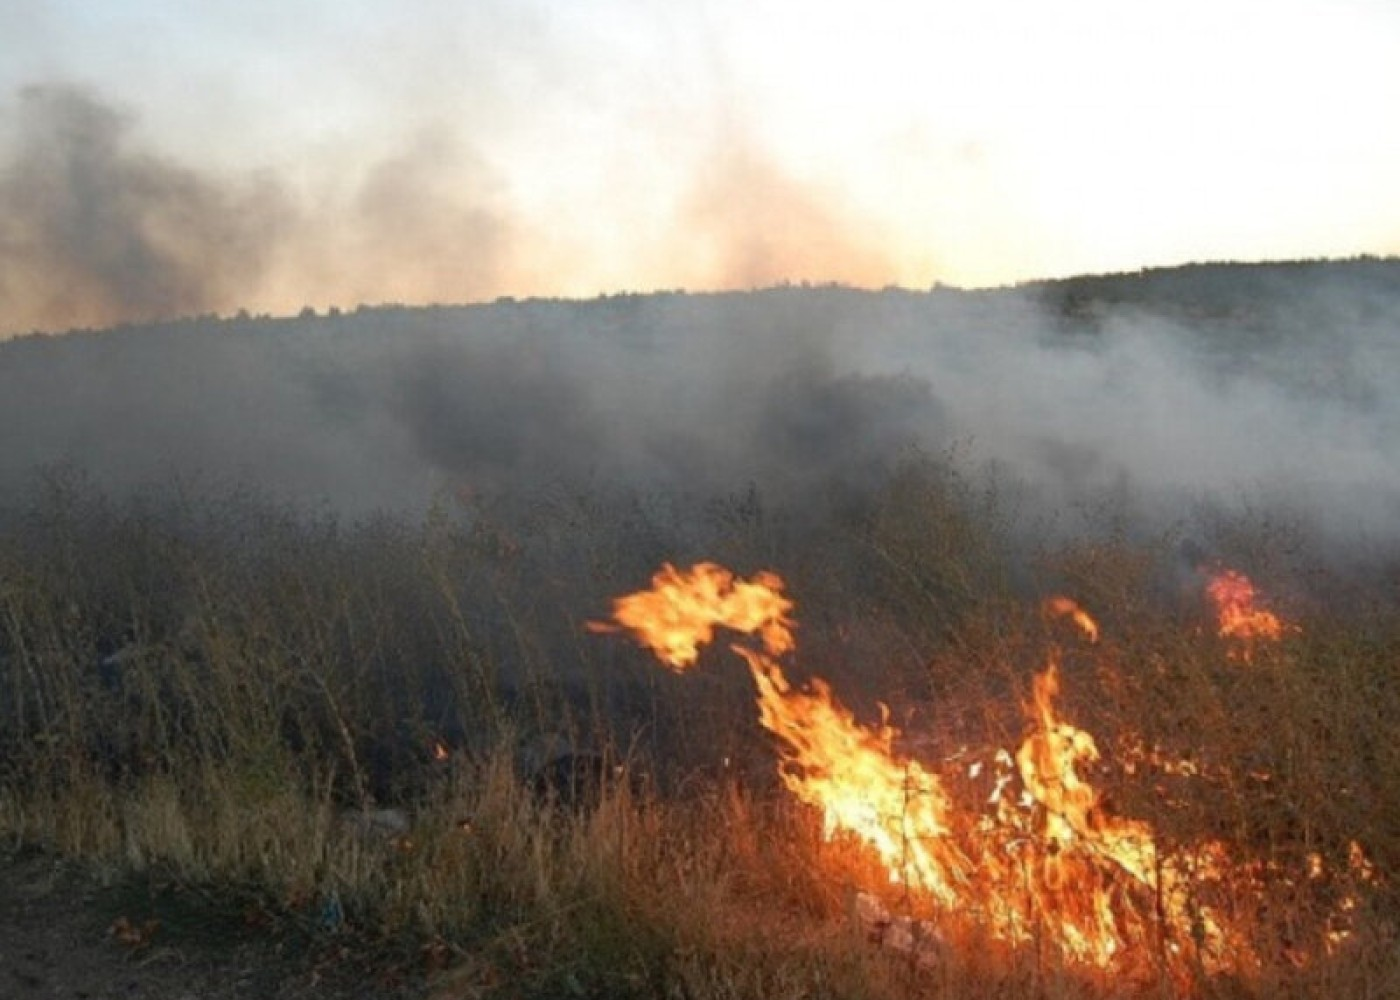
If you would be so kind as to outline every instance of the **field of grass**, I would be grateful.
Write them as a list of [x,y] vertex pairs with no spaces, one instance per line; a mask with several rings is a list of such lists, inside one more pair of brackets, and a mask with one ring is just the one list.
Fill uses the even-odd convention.
[[[116,503],[71,474],[51,475],[0,527],[0,835],[124,873],[152,873],[374,951],[425,976],[436,997],[1055,997],[1151,996],[1364,998],[1400,995],[1396,876],[1400,873],[1400,579],[1381,559],[1352,574],[1290,526],[1243,514],[1147,533],[1105,509],[1092,529],[1035,537],[999,494],[948,460],[913,457],[869,495],[834,489],[800,509],[772,509],[755,490],[715,499],[561,488],[525,498],[444,503],[421,523],[289,511],[256,495],[191,491]],[[1226,845],[1233,872],[1209,904],[1241,926],[1250,956],[1186,970],[1144,952],[1101,969],[1068,961],[1037,932],[1016,947],[979,938],[977,924],[896,887],[858,844],[824,837],[820,813],[794,800],[777,778],[778,745],[758,724],[752,682],[722,641],[683,677],[661,669],[626,637],[589,632],[618,595],[645,587],[657,566],[702,561],[780,573],[797,608],[796,681],[819,676],[868,725],[887,707],[899,752],[951,775],[969,755],[1017,746],[1028,731],[1033,676],[1059,651],[1061,718],[1095,737],[1103,757],[1089,772],[1103,811],[1149,823],[1161,850],[1209,841]],[[1248,573],[1288,627],[1280,639],[1246,649],[1218,635],[1196,551]],[[867,897],[939,929],[936,955],[881,944],[858,912]],[[1071,595],[1100,622],[1100,642],[1079,642],[1041,609],[1050,594]]]

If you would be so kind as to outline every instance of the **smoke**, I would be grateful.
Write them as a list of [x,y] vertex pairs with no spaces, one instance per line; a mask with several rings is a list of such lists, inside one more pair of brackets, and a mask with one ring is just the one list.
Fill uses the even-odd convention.
[[589,399],[589,385],[572,374],[575,367],[566,351],[551,351],[516,343],[489,343],[471,347],[434,343],[400,361],[380,398],[414,443],[420,458],[462,488],[477,490],[545,483],[553,479],[575,482],[587,476],[591,463],[609,460],[598,400]]
[[877,247],[875,234],[863,232],[855,220],[843,216],[838,195],[792,177],[743,138],[726,136],[700,166],[691,191],[681,205],[677,249],[696,262],[698,287],[741,288],[762,287],[789,280],[838,280],[859,285],[879,286],[895,272],[894,261]]
[[[1151,525],[1175,524],[1196,512],[1252,506],[1287,512],[1336,539],[1394,544],[1400,516],[1399,286],[1394,261],[1339,264],[1201,267],[988,292],[870,293],[837,287],[788,287],[749,294],[617,296],[584,302],[529,300],[459,308],[380,308],[292,320],[185,320],[107,333],[0,343],[0,494],[11,497],[39,466],[71,462],[116,491],[193,474],[252,481],[279,495],[354,511],[421,508],[443,489],[526,494],[552,483],[607,483],[705,493],[759,487],[799,505],[826,484],[873,485],[911,447],[959,452],[1017,483],[1030,508],[1072,521],[1109,497]],[[314,194],[273,174],[228,176],[194,169],[142,148],[133,118],[82,89],[49,85],[21,93],[0,185],[0,286],[7,329],[65,328],[233,312],[246,303],[459,301],[486,298],[532,270],[538,237],[487,150],[446,127],[420,126],[392,154],[349,163],[335,192]],[[768,159],[753,142],[711,145],[656,242],[697,285],[755,286],[805,277],[876,281],[889,262],[843,201]]]
[[493,297],[501,286],[508,283],[521,224],[508,199],[505,186],[477,150],[446,128],[426,127],[418,130],[384,158],[346,164],[342,181],[348,189],[343,197],[304,195],[300,226],[285,234],[277,267],[250,296],[273,304],[274,311],[292,312],[309,303],[343,304],[464,302]]
[[588,184],[636,181],[635,168],[623,159],[593,171],[622,171],[616,182],[600,177],[559,188],[574,199],[517,190],[490,141],[473,139],[468,126],[435,119],[410,123],[387,150],[355,143],[254,170],[230,172],[181,161],[150,146],[134,114],[77,85],[25,87],[0,121],[0,291],[6,304],[0,334],[107,327],[216,313],[293,314],[305,306],[457,303],[598,287],[722,289],[760,287],[786,281],[885,285],[898,270],[879,229],[868,224],[840,192],[792,172],[736,124],[686,147],[668,165],[670,181],[640,193],[636,204],[596,204]]
[[993,292],[868,292],[832,287],[708,295],[628,295],[582,302],[537,300],[458,308],[384,308],[287,320],[202,320],[104,333],[15,340],[0,346],[0,487],[12,497],[39,466],[71,462],[114,490],[199,475],[253,482],[276,495],[358,514],[375,508],[419,511],[444,491],[485,493],[523,501],[553,487],[672,491],[697,496],[740,493],[751,485],[791,508],[817,505],[826,491],[874,489],[912,447],[937,455],[950,448],[1014,486],[1025,515],[1068,531],[1102,516],[1105,502],[1157,532],[1232,510],[1268,511],[1351,547],[1400,543],[1400,404],[1390,389],[1400,371],[1393,331],[1400,319],[1395,262],[1332,265],[1187,268],[1154,292],[1159,276],[1124,277],[1082,297],[1074,284]]
[[265,170],[231,176],[185,165],[146,149],[137,139],[135,118],[78,86],[53,85],[26,87],[16,102],[9,157],[0,175],[0,292],[6,304],[0,333],[91,328],[251,309],[294,312],[309,302],[336,303],[466,301],[491,295],[506,282],[516,226],[499,180],[477,152],[445,128],[423,128],[386,158],[344,165],[339,184],[305,193],[279,172]]
[[131,118],[71,86],[25,88],[18,101],[17,152],[0,178],[0,290],[7,304],[6,325],[58,328],[101,325],[199,313],[225,306],[264,274],[286,218],[287,204],[274,185],[253,179],[225,185],[164,159],[131,148]]
[[903,447],[943,438],[941,406],[921,379],[852,371],[820,336],[820,316],[858,304],[838,289],[795,290],[750,295],[625,297],[582,303],[544,302],[436,309],[385,308],[287,320],[204,320],[57,338],[23,338],[0,345],[0,488],[12,497],[40,466],[71,463],[116,491],[196,476],[248,481],[279,496],[356,513],[382,507],[419,511],[444,490],[530,496],[547,487],[585,483],[720,494],[757,484],[789,499],[830,479],[875,476]]

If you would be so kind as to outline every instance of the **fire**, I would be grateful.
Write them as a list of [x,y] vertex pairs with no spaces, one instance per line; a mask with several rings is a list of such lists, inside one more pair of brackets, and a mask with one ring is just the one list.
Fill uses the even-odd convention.
[[820,678],[813,681],[809,691],[794,691],[777,662],[768,656],[737,645],[733,649],[747,661],[757,688],[761,724],[784,742],[781,780],[799,799],[822,810],[827,838],[839,832],[851,833],[874,848],[893,880],[923,890],[948,907],[960,901],[959,887],[971,876],[972,865],[950,838],[953,805],[939,778],[915,761],[902,758],[891,750],[898,731],[886,722],[873,728],[860,725]]
[[615,624],[591,622],[587,626],[594,632],[616,631],[617,626],[631,630],[670,668],[680,673],[696,662],[699,647],[712,641],[715,626],[723,626],[739,632],[759,634],[767,651],[778,656],[793,649],[792,622],[788,614],[794,605],[781,594],[783,583],[774,573],[759,573],[752,581],[737,580],[730,571],[712,563],[699,563],[686,573],[667,563],[652,577],[652,589],[616,599],[614,609]]
[[[1194,940],[1202,963],[1212,968],[1221,960],[1228,941],[1239,959],[1248,956],[1248,945],[1240,934],[1227,935],[1207,907],[1194,904],[1195,889],[1188,874],[1188,855],[1166,856],[1159,851],[1149,823],[1115,816],[1102,805],[1100,793],[1082,777],[1078,768],[1096,763],[1101,756],[1092,735],[1057,718],[1053,703],[1060,690],[1059,667],[1053,660],[1033,681],[1033,701],[1027,712],[1036,722],[1015,757],[1027,793],[1045,811],[1039,832],[1043,849],[1041,884],[1063,909],[1061,926],[1070,956],[1107,967],[1127,941],[1149,937],[1152,906],[1177,950],[1185,940]],[[1223,845],[1209,841],[1192,852],[1198,856],[1223,857]],[[1116,880],[1096,877],[1116,868]]]
[[1115,848],[1105,855],[1144,884],[1151,884],[1155,867],[1155,852],[1144,824],[1107,819],[1098,811],[1099,795],[1078,773],[1077,765],[1097,762],[1100,754],[1091,734],[1058,720],[1052,704],[1059,691],[1058,665],[1053,663],[1033,681],[1034,702],[1030,710],[1037,724],[1018,750],[1016,760],[1022,780],[1032,797],[1046,808],[1045,837],[1054,850],[1052,860],[1060,857],[1080,839],[1101,840]]
[[1048,599],[1043,606],[1048,614],[1070,618],[1080,629],[1091,643],[1097,643],[1099,636],[1099,627],[1096,620],[1089,615],[1079,604],[1072,599],[1064,596],[1055,596]]
[[[800,690],[791,683],[778,659],[794,652],[792,602],[782,595],[783,581],[771,572],[744,581],[716,564],[701,563],[687,572],[666,564],[654,577],[652,589],[616,599],[613,623],[589,623],[593,631],[630,631],[668,666],[679,671],[691,666],[718,626],[759,637],[760,649],[736,642],[730,648],[746,662],[756,687],[759,722],[780,740],[780,780],[793,795],[821,811],[826,836],[849,835],[872,848],[891,880],[917,892],[951,921],[971,920],[989,937],[1013,945],[1050,940],[1066,960],[1106,969],[1157,960],[1188,979],[1194,970],[1242,969],[1257,961],[1249,937],[1201,900],[1234,875],[1228,849],[1216,840],[1162,849],[1148,822],[1114,815],[1085,773],[1100,757],[1093,735],[1059,718],[1055,705],[1062,679],[1055,656],[1035,678],[1025,711],[1027,732],[1014,756],[1003,748],[989,758],[998,772],[991,795],[974,804],[959,803],[937,771],[896,751],[899,733],[884,714],[878,725],[862,725],[819,677]],[[1089,641],[1098,641],[1098,625],[1076,602],[1054,597],[1044,610],[1073,620]],[[982,774],[982,761],[966,769],[970,778]]]
[[1249,661],[1255,640],[1276,640],[1282,636],[1285,625],[1274,613],[1255,606],[1256,590],[1251,580],[1243,573],[1230,569],[1224,569],[1212,575],[1206,586],[1207,594],[1216,608],[1218,623],[1218,634],[1223,638],[1234,640],[1241,644],[1243,658]]

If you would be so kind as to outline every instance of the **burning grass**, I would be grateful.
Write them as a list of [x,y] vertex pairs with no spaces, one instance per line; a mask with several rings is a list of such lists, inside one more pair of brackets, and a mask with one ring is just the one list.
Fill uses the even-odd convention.
[[293,515],[250,498],[118,509],[73,484],[59,484],[0,538],[0,832],[126,872],[147,872],[241,900],[271,921],[370,950],[389,966],[428,978],[438,996],[861,996],[1382,996],[1400,986],[1394,923],[1400,755],[1389,721],[1400,711],[1400,616],[1384,602],[1338,602],[1339,587],[1304,588],[1308,567],[1270,571],[1294,596],[1228,573],[1239,621],[1275,623],[1273,630],[1229,626],[1207,569],[1182,565],[1173,539],[1087,539],[1017,557],[996,505],[936,462],[901,469],[883,491],[856,504],[842,497],[816,519],[770,511],[752,494],[694,508],[640,497],[545,495],[531,505],[438,512],[418,528],[387,520],[352,527]]
[[[850,835],[877,854],[890,882],[906,886],[934,912],[918,924],[934,940],[953,924],[970,921],[993,940],[1014,947],[1047,946],[1059,962],[1113,970],[1138,977],[1151,970],[1186,986],[1205,976],[1257,973],[1263,951],[1286,955],[1299,965],[1340,952],[1355,932],[1352,915],[1375,882],[1375,871],[1357,840],[1349,841],[1346,868],[1330,870],[1317,851],[1293,872],[1274,860],[1270,874],[1297,894],[1315,900],[1316,927],[1269,926],[1267,886],[1257,862],[1215,837],[1163,850],[1148,822],[1116,816],[1082,772],[1102,760],[1094,736],[1058,717],[1055,704],[1061,686],[1058,652],[1033,680],[1027,734],[1013,756],[1003,747],[990,755],[1000,771],[985,801],[957,803],[939,774],[893,749],[899,732],[886,722],[861,726],[819,677],[801,691],[792,686],[778,658],[794,650],[792,602],[782,595],[783,581],[769,572],[746,582],[707,562],[684,572],[667,565],[654,576],[652,589],[617,599],[614,618],[669,667],[682,671],[695,663],[698,643],[710,641],[715,625],[759,636],[759,648],[736,644],[730,648],[747,663],[757,691],[758,721],[780,741],[782,783],[799,799],[822,811],[825,836]],[[1055,596],[1044,603],[1048,613],[1071,619],[1091,643],[1099,640],[1099,624],[1073,600]],[[1138,756],[1129,760],[1195,776],[1189,767]],[[1223,578],[1237,591],[1250,585],[1241,573],[1213,579],[1211,597]],[[1222,634],[1235,638],[1238,617],[1223,615]],[[986,763],[976,759],[968,771],[978,777]],[[1282,628],[1250,635],[1278,639]]]

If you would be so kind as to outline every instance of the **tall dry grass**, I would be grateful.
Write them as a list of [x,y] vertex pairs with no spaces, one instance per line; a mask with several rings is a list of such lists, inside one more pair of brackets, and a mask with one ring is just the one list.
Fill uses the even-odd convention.
[[[888,705],[907,752],[936,764],[970,747],[1016,747],[1033,674],[1058,649],[1064,683],[1060,714],[1097,737],[1105,762],[1095,775],[1116,812],[1151,822],[1163,846],[1219,837],[1258,871],[1258,885],[1231,905],[1250,909],[1264,961],[1247,976],[1198,979],[1189,989],[1203,996],[1385,996],[1400,990],[1393,909],[1400,850],[1400,748],[1390,720],[1400,717],[1400,615],[1373,581],[1352,589],[1292,535],[1282,556],[1248,524],[1219,524],[1207,547],[1253,573],[1297,629],[1242,661],[1212,629],[1195,566],[1183,564],[1183,529],[1144,533],[1107,518],[1102,532],[1027,545],[1000,495],[947,460],[913,459],[868,495],[836,490],[800,510],[770,508],[755,490],[710,500],[562,489],[436,509],[421,524],[386,518],[351,525],[238,492],[174,492],[118,504],[67,473],[48,478],[25,508],[5,512],[0,548],[0,833],[126,872],[153,872],[213,891],[241,894],[321,935],[349,934],[432,971],[439,996],[864,997],[1115,996],[1129,986],[1061,967],[1044,953],[950,946],[930,968],[871,944],[853,909],[856,890],[892,895],[858,849],[821,840],[819,819],[778,790],[772,745],[757,726],[748,678],[718,650],[684,679],[659,671],[625,641],[587,635],[581,623],[605,615],[611,596],[643,586],[659,562],[705,559],[782,573],[798,606],[801,671],[822,676],[866,719]],[[1355,842],[1377,874],[1345,918],[1350,938],[1336,958],[1299,961],[1302,945],[1354,886],[1341,875],[1327,891],[1300,887],[1292,876],[1314,856],[1343,873]],[[1068,592],[1100,619],[1104,639],[1090,648],[1040,612],[1041,597]],[[545,788],[543,767],[564,746],[605,779],[595,789]],[[1189,779],[1123,763],[1147,746],[1200,771]],[[1131,988],[1170,996],[1183,985],[1165,976]]]

